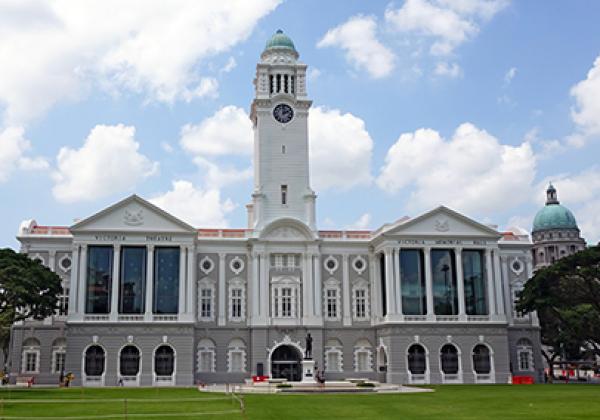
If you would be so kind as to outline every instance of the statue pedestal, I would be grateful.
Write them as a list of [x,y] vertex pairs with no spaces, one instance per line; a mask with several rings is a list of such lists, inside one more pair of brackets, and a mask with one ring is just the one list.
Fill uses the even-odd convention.
[[302,362],[302,382],[307,383],[316,383],[315,374],[315,361],[311,359],[303,359]]

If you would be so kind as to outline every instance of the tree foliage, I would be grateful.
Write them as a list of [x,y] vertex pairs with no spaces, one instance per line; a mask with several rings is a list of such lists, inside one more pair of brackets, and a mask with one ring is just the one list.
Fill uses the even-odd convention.
[[549,348],[550,354],[543,354],[550,363],[559,356],[564,356],[568,359],[576,359],[581,357],[581,348],[591,348],[600,354],[600,246],[588,248],[575,254],[562,258],[550,266],[540,269],[526,284],[520,295],[517,310],[528,313],[536,310],[540,321],[542,343]]
[[40,320],[54,314],[57,309],[58,295],[61,291],[61,278],[38,261],[34,261],[24,254],[17,253],[10,249],[0,249],[0,347],[4,353],[6,361],[10,338],[10,330],[14,322],[31,318]]

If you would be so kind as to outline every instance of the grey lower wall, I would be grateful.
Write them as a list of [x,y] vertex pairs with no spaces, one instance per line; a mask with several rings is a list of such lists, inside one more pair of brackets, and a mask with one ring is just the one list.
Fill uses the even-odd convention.
[[[505,325],[465,324],[420,324],[373,327],[346,327],[338,326],[327,328],[281,327],[255,328],[201,328],[196,325],[166,324],[139,325],[133,324],[109,325],[105,324],[93,325],[88,324],[48,326],[40,324],[15,327],[13,333],[13,345],[11,349],[12,373],[13,381],[21,373],[22,343],[29,337],[36,337],[40,342],[40,373],[35,375],[37,383],[58,384],[58,374],[51,374],[52,343],[59,337],[65,337],[67,343],[66,372],[73,372],[75,376],[74,386],[82,383],[83,356],[88,346],[95,344],[102,346],[106,351],[104,385],[115,386],[119,380],[118,363],[120,350],[127,344],[135,344],[141,352],[140,386],[153,386],[154,351],[163,343],[171,345],[176,352],[175,385],[190,385],[198,383],[240,383],[257,373],[257,365],[262,362],[265,375],[270,373],[269,358],[271,351],[280,344],[288,344],[304,350],[306,333],[310,332],[313,339],[313,357],[319,370],[324,368],[324,344],[333,337],[342,343],[343,372],[325,372],[327,381],[358,377],[395,383],[409,383],[407,355],[408,348],[415,343],[423,345],[427,352],[427,363],[430,383],[442,383],[439,353],[444,344],[452,342],[459,350],[463,383],[474,383],[472,352],[475,345],[483,343],[491,348],[496,383],[507,383],[512,369],[514,374],[526,374],[514,370],[518,366],[515,345],[522,337],[528,338],[534,344],[535,376],[537,381],[543,380],[543,366],[540,354],[539,331],[536,327],[509,327]],[[228,346],[233,339],[243,340],[246,350],[246,373],[229,373],[227,365]],[[215,344],[216,372],[198,372],[197,350],[199,341],[207,337]],[[356,373],[354,363],[355,343],[363,339],[370,343],[372,355],[372,371]]]

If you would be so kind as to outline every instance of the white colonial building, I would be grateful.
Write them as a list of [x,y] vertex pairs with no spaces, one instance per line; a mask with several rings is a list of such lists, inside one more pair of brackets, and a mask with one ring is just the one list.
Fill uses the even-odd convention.
[[506,383],[511,373],[541,378],[539,328],[535,317],[516,314],[513,304],[514,288],[525,283],[533,271],[529,236],[511,232],[503,233],[442,206],[414,218],[405,217],[372,231],[318,231],[315,220],[316,195],[310,187],[307,120],[311,104],[306,91],[306,65],[300,63],[292,41],[279,30],[269,41],[257,66],[251,116],[254,127],[254,185],[246,229],[197,229],[134,195],[68,227],[48,227],[27,220],[17,234],[23,251],[64,278],[60,312],[45,321],[27,321],[14,326],[11,349],[11,375],[36,375],[38,382],[55,383],[61,371],[75,373],[76,382],[85,385],[188,385],[198,382],[239,382],[253,375],[269,375],[298,381],[307,332],[313,337],[313,357],[328,379],[364,377],[397,383]]

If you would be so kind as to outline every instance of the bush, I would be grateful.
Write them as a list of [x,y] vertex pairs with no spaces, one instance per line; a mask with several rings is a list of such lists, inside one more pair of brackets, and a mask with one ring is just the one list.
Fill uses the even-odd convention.
[[276,387],[280,389],[285,388],[292,388],[292,385],[287,383],[280,383],[279,385],[278,383]]
[[375,386],[375,384],[370,382],[361,382],[357,384],[357,387],[368,388],[374,388]]

